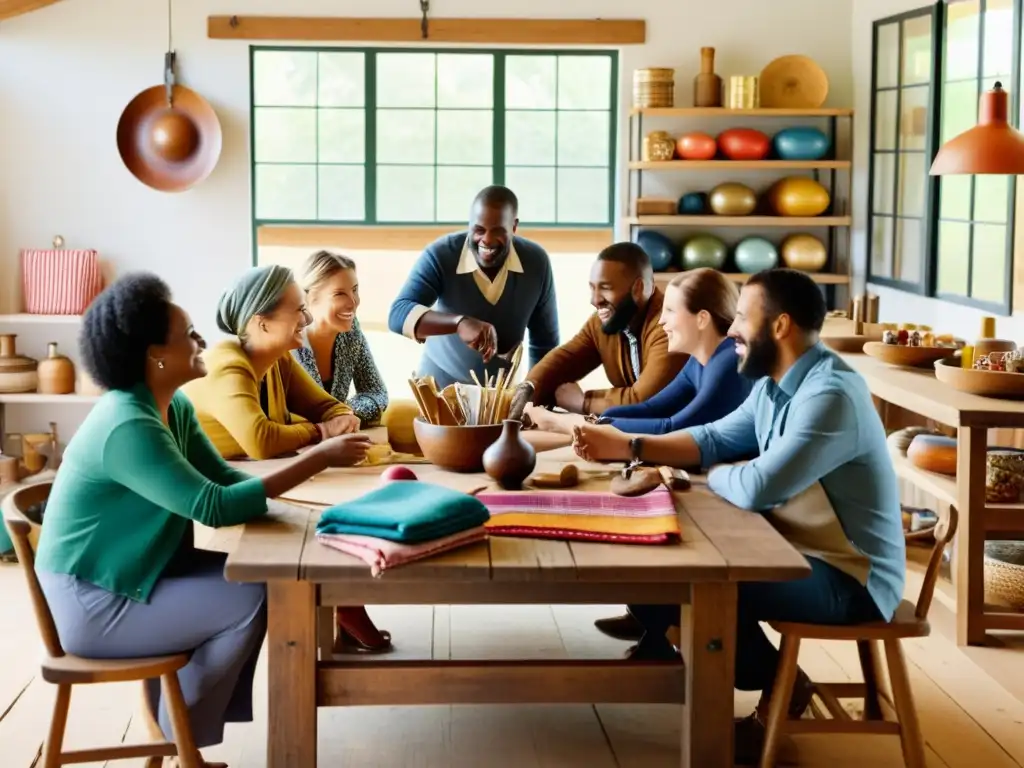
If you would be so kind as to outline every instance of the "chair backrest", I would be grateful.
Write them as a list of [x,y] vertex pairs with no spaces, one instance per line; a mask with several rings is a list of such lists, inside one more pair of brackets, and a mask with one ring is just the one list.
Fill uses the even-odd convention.
[[938,521],[933,529],[935,542],[932,548],[915,609],[915,615],[917,619],[922,620],[926,619],[930,608],[943,559],[945,548],[952,540],[956,532],[958,524],[958,510],[953,506],[940,505],[938,513]]
[[14,544],[16,554],[27,581],[33,609],[46,652],[52,657],[60,657],[65,655],[46,599],[35,572],[34,553],[29,537],[33,525],[24,512],[31,507],[47,499],[52,485],[49,481],[23,487],[10,493],[3,499],[2,506],[3,517]]

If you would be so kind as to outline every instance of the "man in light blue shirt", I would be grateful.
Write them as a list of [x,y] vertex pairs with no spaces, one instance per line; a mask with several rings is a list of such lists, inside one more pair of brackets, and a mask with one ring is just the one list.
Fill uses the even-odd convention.
[[[794,546],[808,557],[813,573],[803,580],[777,583],[741,583],[739,588],[736,687],[764,692],[756,712],[737,729],[737,756],[758,752],[779,654],[758,624],[770,620],[830,624],[849,624],[891,618],[903,595],[905,579],[905,546],[896,476],[886,445],[884,429],[864,380],[817,339],[827,310],[818,286],[803,272],[776,268],[754,275],[742,290],[730,336],[735,339],[740,372],[759,381],[739,409],[714,423],[660,436],[633,436],[606,426],[579,426],[574,442],[578,454],[588,460],[639,460],[656,465],[713,467],[707,477],[709,489],[737,506],[766,514]],[[647,658],[675,654],[664,635],[680,619],[678,606],[634,606],[629,611],[646,631],[631,655]],[[811,686],[807,676],[800,670],[790,705],[790,716],[799,717],[810,702]],[[720,465],[754,456],[745,464]]]

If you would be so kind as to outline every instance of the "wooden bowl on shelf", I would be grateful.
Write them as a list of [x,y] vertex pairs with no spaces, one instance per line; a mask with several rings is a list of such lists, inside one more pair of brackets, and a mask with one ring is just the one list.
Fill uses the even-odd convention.
[[939,360],[934,363],[936,378],[943,383],[959,391],[980,396],[1007,399],[1024,399],[1024,374],[960,368],[958,360]]
[[423,456],[433,464],[445,470],[468,473],[483,471],[483,455],[487,448],[498,439],[503,429],[503,423],[496,424],[448,426],[431,424],[423,420],[421,416],[417,416],[413,422],[413,429]]
[[937,361],[947,358],[951,358],[958,350],[953,347],[927,347],[921,346],[915,347],[902,345],[888,344],[872,341],[863,345],[863,352],[890,365],[909,367],[929,367]]

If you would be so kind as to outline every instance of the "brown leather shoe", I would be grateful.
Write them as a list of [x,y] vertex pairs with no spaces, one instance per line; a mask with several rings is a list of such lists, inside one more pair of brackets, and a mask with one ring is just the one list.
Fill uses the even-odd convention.
[[638,641],[643,637],[645,630],[638,620],[630,614],[626,614],[616,617],[599,619],[595,621],[595,627],[604,634],[617,640],[630,641]]
[[[734,730],[735,765],[740,766],[757,765],[760,761],[765,738],[770,699],[764,692],[755,711],[748,716],[735,721]],[[814,692],[813,683],[803,671],[798,669],[787,714],[790,719],[800,719],[810,704]]]

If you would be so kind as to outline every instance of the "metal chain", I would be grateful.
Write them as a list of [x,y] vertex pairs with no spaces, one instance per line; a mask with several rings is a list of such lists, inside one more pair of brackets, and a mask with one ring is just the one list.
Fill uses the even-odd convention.
[[421,27],[422,39],[428,39],[428,20],[427,16],[429,9],[429,0],[420,0],[419,4],[422,14]]

